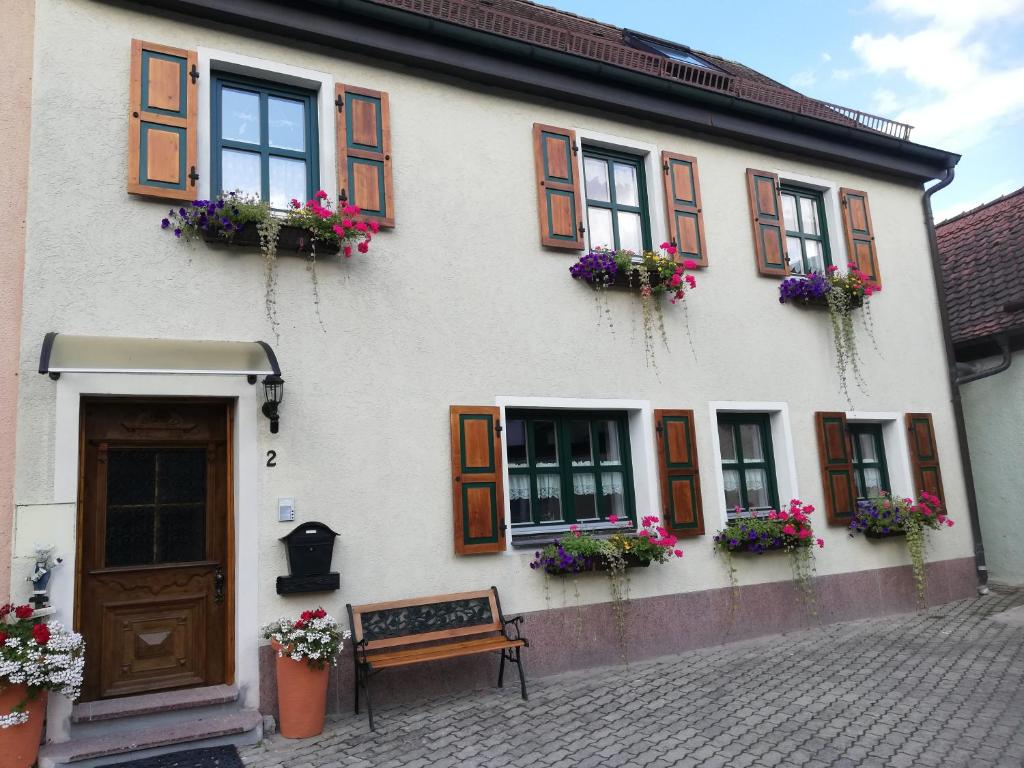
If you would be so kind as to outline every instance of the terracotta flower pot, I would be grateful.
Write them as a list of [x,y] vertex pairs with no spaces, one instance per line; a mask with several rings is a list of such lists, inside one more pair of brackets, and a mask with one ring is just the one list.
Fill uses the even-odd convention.
[[[26,723],[0,729],[0,761],[6,768],[31,768],[36,762],[39,750],[44,721],[47,692],[41,691],[24,705],[24,711],[28,712],[29,717]],[[0,686],[0,714],[6,715],[12,712],[14,707],[24,702],[28,696],[27,686],[22,684]]]
[[[277,693],[279,713],[279,732],[283,737],[296,739],[312,737],[321,733],[324,727],[329,668],[328,663],[318,669],[310,666],[306,660],[296,661],[285,655],[276,658]],[[281,647],[276,641],[271,641],[276,655]]]

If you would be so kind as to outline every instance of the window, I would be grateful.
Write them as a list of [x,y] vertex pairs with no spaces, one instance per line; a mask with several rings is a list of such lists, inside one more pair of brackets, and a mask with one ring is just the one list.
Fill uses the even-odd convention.
[[727,516],[732,519],[737,508],[754,512],[763,512],[778,508],[778,495],[772,446],[769,414],[747,413],[718,413],[719,439]]
[[212,84],[211,130],[212,134],[212,194],[236,190],[268,200],[274,209],[286,209],[291,199],[308,200],[319,187],[317,111],[315,92],[276,84],[224,75],[215,75]]
[[651,249],[651,239],[646,192],[646,183],[642,157],[584,146],[583,150],[588,229],[590,234],[590,246],[631,251],[635,253]]
[[626,413],[620,411],[526,410],[511,410],[506,411],[506,440],[512,527],[524,533],[539,527],[565,529],[569,524],[580,523],[601,524],[610,516],[635,520],[635,505]]
[[875,498],[890,490],[881,425],[876,423],[850,423],[848,427],[853,443],[853,465],[858,499]]
[[643,50],[663,55],[670,59],[718,72],[723,71],[693,53],[688,47],[655,38],[651,38],[626,30],[626,42]]
[[781,186],[781,198],[787,241],[787,252],[791,273],[805,275],[812,271],[822,273],[831,263],[824,209],[823,193],[813,190],[787,186]]

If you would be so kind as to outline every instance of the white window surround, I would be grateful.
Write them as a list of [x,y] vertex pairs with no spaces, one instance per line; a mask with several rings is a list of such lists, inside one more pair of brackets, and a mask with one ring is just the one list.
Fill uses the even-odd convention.
[[[234,449],[234,550],[237,554],[258,552],[258,487],[260,408],[263,387],[248,384],[244,376],[63,373],[56,383],[54,442],[54,503],[75,505],[78,499],[81,398],[86,395],[125,396],[220,397],[235,400]],[[235,557],[235,680],[243,706],[254,708],[259,706],[259,691],[257,591],[259,583],[258,557]],[[52,585],[52,603],[56,609],[56,619],[68,626],[72,625],[75,596],[76,551],[63,553],[65,565],[55,573]],[[63,742],[70,738],[71,702],[63,696],[49,697],[47,711],[46,742]]]
[[334,103],[335,79],[329,74],[262,59],[199,46],[197,50],[199,71],[198,136],[199,179],[197,197],[208,200],[211,195],[211,71],[223,71],[317,91],[319,147],[319,172],[320,188],[326,192],[333,203],[337,198],[335,123],[336,108]]
[[[506,408],[623,411],[627,413],[635,500],[638,520],[648,514],[655,514],[660,510],[653,412],[650,402],[644,400],[567,398],[500,396],[494,401],[500,410],[501,423],[506,422]],[[501,436],[502,464],[506,534],[506,554],[521,554],[523,550],[513,550],[512,539],[508,470],[504,458],[507,454],[506,431],[502,430]]]
[[906,433],[903,427],[903,414],[896,412],[872,412],[850,411],[845,414],[848,423],[877,423],[881,425],[886,465],[888,472],[891,494],[903,497],[915,497],[914,486],[909,459],[909,450]]
[[846,250],[840,206],[839,195],[840,185],[833,180],[776,168],[774,172],[778,175],[780,184],[791,184],[808,188],[823,193],[824,211],[828,233],[828,240],[832,263],[845,273],[849,259]]
[[[582,128],[574,128],[580,147],[575,159],[576,171],[580,180],[581,214],[586,221],[586,194],[582,147],[583,143],[598,147],[637,155],[643,158],[646,185],[647,205],[652,243],[655,251],[660,243],[665,241],[666,226],[665,219],[664,204],[658,204],[663,195],[661,177],[660,154],[656,145],[637,141],[628,138],[589,130]],[[585,236],[588,248],[590,248],[590,235],[589,226],[585,224],[587,231]]]
[[710,520],[710,510],[718,508],[720,527],[727,525],[727,511],[725,501],[724,483],[718,427],[718,413],[760,413],[769,415],[777,486],[780,506],[792,498],[799,498],[794,447],[787,402],[748,402],[714,401],[709,404],[711,422],[712,458],[717,496],[713,506],[705,495],[704,506]]

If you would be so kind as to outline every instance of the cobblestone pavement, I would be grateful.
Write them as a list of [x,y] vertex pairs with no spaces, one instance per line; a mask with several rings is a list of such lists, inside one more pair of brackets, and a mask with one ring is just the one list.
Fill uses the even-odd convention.
[[530,680],[530,701],[521,701],[514,674],[505,687],[376,709],[377,732],[370,734],[365,717],[343,716],[330,722],[321,737],[293,742],[276,736],[240,752],[248,768],[288,768],[492,766],[566,767],[653,766],[853,768],[918,766],[983,768],[1024,766],[1024,620],[1003,623],[989,617],[1024,603],[1024,592],[1002,592],[929,609],[919,614],[864,620],[689,652],[652,661]]

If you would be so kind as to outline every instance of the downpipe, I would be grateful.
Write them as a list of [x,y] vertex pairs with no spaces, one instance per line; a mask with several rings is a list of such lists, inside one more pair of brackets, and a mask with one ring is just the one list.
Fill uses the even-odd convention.
[[948,167],[939,182],[926,190],[923,195],[923,204],[931,254],[933,278],[939,300],[940,318],[947,365],[947,373],[952,395],[952,401],[962,469],[965,482],[969,517],[974,545],[974,556],[979,596],[988,594],[988,571],[986,562],[965,421],[959,385],[959,381],[949,321],[948,311],[931,200],[934,194],[952,183],[955,173],[954,167]]

